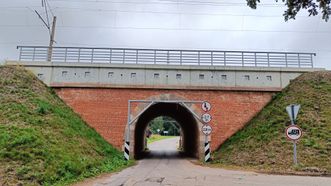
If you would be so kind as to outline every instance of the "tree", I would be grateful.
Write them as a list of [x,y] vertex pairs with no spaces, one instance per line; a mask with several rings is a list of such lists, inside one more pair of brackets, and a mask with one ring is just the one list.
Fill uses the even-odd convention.
[[[163,131],[168,131],[168,135],[173,135],[177,136],[180,135],[180,128],[176,121],[173,118],[165,116],[161,116],[154,119],[149,123],[149,127],[153,134],[163,134]],[[158,130],[159,128],[159,132]]]
[[163,124],[164,123],[163,120],[162,116],[160,117],[158,117],[152,120],[149,124],[149,126],[153,134],[158,134],[158,132],[159,134],[158,129],[161,131],[165,130],[164,129]]
[[[319,10],[322,14],[322,18],[326,21],[328,21],[329,17],[331,14],[331,10],[330,3],[331,5],[331,0],[282,0],[287,7],[287,9],[284,13],[283,15],[285,19],[286,22],[290,19],[295,19],[295,18],[297,14],[301,9],[305,9],[309,12],[309,16],[314,16],[318,15]],[[247,0],[247,5],[252,8],[255,9],[257,8],[257,3],[260,3],[260,0]],[[274,0],[277,2],[280,0]]]

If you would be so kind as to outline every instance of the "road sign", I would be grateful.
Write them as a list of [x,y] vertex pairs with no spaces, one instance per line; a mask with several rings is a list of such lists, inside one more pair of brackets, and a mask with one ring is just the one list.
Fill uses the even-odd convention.
[[201,106],[202,110],[206,112],[211,110],[211,104],[210,103],[205,101],[206,102],[203,102]]
[[300,108],[300,105],[299,105],[292,104],[288,106],[287,105],[286,110],[289,116],[291,121],[291,125],[286,129],[286,135],[289,139],[293,140],[293,156],[294,164],[297,165],[297,151],[296,140],[297,140],[301,137],[302,133],[302,131],[299,127],[295,125],[295,121]]
[[208,123],[212,120],[212,116],[210,114],[206,113],[202,115],[201,118],[204,123]]
[[286,128],[286,136],[291,140],[295,141],[299,139],[302,135],[302,131],[299,127],[295,125],[292,125]]
[[286,109],[289,116],[291,120],[291,121],[295,121],[297,117],[298,112],[300,108],[300,105],[296,105],[292,104],[288,106],[287,105]]
[[212,130],[212,127],[210,125],[207,124],[203,125],[202,130],[202,131],[206,136],[211,134]]

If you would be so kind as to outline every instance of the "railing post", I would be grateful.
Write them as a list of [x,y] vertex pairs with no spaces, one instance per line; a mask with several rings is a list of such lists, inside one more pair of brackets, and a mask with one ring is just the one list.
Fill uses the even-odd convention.
[[154,50],[154,64],[156,64],[156,50]]
[[19,47],[19,61],[21,61],[22,51],[22,47]]
[[297,54],[298,60],[298,66],[301,67],[300,54],[299,53]]
[[198,64],[200,67],[200,51],[198,51]]
[[138,48],[136,51],[136,64],[138,64]]
[[182,65],[182,51],[180,51],[180,65]]
[[313,61],[313,55],[316,56],[316,54],[310,54],[311,60],[311,68],[315,67],[314,66]]
[[78,51],[78,62],[80,62],[81,52],[81,48],[79,48]]
[[224,66],[226,66],[226,52],[224,50]]
[[126,50],[124,48],[123,53],[123,58],[122,63],[125,64],[125,62]]
[[211,65],[213,66],[214,65],[214,61],[213,58],[214,58],[213,54],[214,54],[212,50],[211,52]]
[[254,62],[256,68],[257,66],[257,59],[256,52],[254,52]]
[[33,51],[32,60],[33,62],[35,59],[35,52],[36,48],[34,47]]
[[244,67],[244,52],[241,52],[242,58],[242,67]]
[[288,67],[287,54],[286,52],[285,54],[285,61],[286,67]]
[[109,62],[111,65],[112,59],[112,49],[110,47],[110,53]]
[[65,63],[67,59],[67,49],[69,48],[65,48],[64,61]]
[[91,63],[95,62],[94,61],[94,49],[95,51],[94,47],[92,50],[92,54]]
[[270,67],[270,57],[268,52],[267,54],[267,59],[268,67]]
[[169,64],[169,49],[167,52],[167,64]]

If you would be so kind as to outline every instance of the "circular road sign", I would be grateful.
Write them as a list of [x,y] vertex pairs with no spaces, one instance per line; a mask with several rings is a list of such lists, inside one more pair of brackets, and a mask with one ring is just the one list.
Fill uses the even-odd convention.
[[208,123],[212,120],[212,116],[210,114],[206,113],[202,115],[201,118],[204,123]]
[[286,131],[286,135],[290,140],[294,140],[294,141],[299,139],[302,135],[302,131],[299,127],[295,125],[290,125],[292,126],[287,127],[285,133]]
[[211,134],[212,130],[212,127],[210,125],[207,124],[203,125],[202,130],[202,131],[206,136]]
[[211,110],[211,104],[209,102],[205,101],[206,102],[203,102],[201,106],[202,110],[206,112]]

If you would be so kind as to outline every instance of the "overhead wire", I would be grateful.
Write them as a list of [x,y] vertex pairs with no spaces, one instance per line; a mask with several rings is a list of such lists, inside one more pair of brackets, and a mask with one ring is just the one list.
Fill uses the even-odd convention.
[[[247,4],[245,3],[222,2],[200,1],[157,1],[116,1],[96,0],[88,0],[84,1],[80,0],[51,0],[54,2],[59,2],[76,3],[74,2],[81,3],[100,3],[98,4],[104,3],[123,4],[137,4],[135,5],[142,4],[169,4],[176,5],[174,4],[191,5],[201,5],[220,6],[247,6]],[[267,6],[272,7],[284,6],[284,4],[280,3],[261,3],[258,5],[263,7]]]

